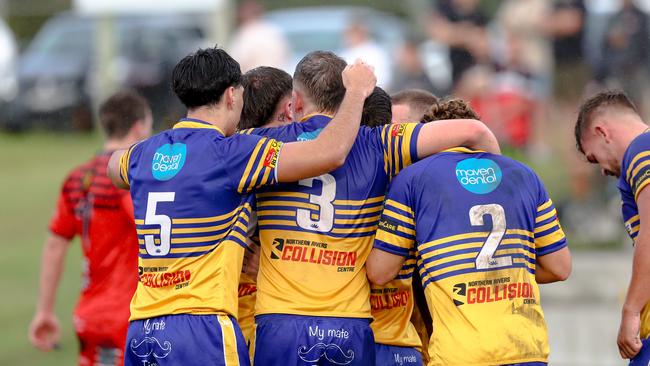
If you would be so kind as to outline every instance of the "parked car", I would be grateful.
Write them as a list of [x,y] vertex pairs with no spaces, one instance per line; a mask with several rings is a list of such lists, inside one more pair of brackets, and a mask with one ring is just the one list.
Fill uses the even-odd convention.
[[17,89],[17,85],[15,71],[15,65],[17,57],[17,46],[13,32],[11,30],[6,24],[2,18],[0,18],[0,107],[15,97]]
[[[62,13],[49,20],[41,29],[20,58],[17,67],[18,88],[16,97],[9,105],[6,127],[13,129],[24,129],[37,126],[52,129],[73,129],[86,130],[92,128],[92,107],[97,105],[98,86],[102,81],[97,65],[97,46],[98,18],[71,13]],[[205,31],[196,17],[174,15],[118,16],[113,19],[110,38],[114,43],[114,55],[107,62],[109,71],[107,77],[111,83],[120,87],[130,87],[142,93],[151,102],[156,124],[160,125],[181,115],[184,110],[168,88],[172,68],[182,57],[196,48],[204,39]]]

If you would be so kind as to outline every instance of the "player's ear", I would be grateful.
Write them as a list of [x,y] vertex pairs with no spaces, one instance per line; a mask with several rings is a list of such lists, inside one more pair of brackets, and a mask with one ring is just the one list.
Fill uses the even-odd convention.
[[301,93],[300,93],[294,89],[293,91],[292,89],[292,96],[291,100],[293,101],[291,103],[292,117],[301,113],[303,108],[303,101]]
[[597,136],[604,139],[606,143],[610,143],[611,141],[611,136],[608,129],[603,125],[597,125],[595,126],[594,127],[594,131]]
[[226,104],[228,108],[228,109],[232,109],[235,102],[235,89],[233,86],[229,86],[224,93],[225,95]]
[[293,115],[293,107],[292,100],[289,98],[284,104],[282,112],[283,112],[286,117],[286,122],[290,122],[294,120]]

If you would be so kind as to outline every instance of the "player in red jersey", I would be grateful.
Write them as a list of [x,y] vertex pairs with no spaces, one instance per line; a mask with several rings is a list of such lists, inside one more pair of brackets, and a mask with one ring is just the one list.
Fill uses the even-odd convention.
[[147,102],[140,96],[128,90],[111,96],[100,108],[100,122],[107,136],[102,152],[72,171],[64,181],[55,212],[51,220],[42,255],[39,293],[36,312],[29,328],[29,339],[34,346],[43,351],[50,351],[58,344],[60,337],[60,325],[54,310],[55,299],[66,253],[73,238],[80,235],[83,254],[83,275],[82,292],[74,312],[74,327],[80,342],[80,352],[79,365],[122,365],[129,314],[129,304],[138,280],[137,265],[137,253],[138,243],[134,223],[132,203],[128,192],[115,188],[107,176],[107,165],[112,151],[127,147],[151,134],[152,125],[151,111]]

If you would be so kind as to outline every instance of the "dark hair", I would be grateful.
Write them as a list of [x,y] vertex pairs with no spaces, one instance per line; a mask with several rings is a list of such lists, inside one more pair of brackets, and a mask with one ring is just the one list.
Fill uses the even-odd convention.
[[411,110],[419,116],[423,116],[430,106],[438,101],[438,98],[433,94],[425,90],[417,89],[408,89],[396,93],[391,96],[392,102],[394,104],[407,104]]
[[109,138],[121,138],[127,135],[132,126],[138,121],[142,121],[150,111],[149,103],[139,94],[131,90],[124,90],[114,94],[102,103],[99,109],[99,118],[100,124]]
[[290,75],[284,71],[276,68],[263,66],[251,70],[245,73],[242,78],[242,84],[244,88],[243,99],[243,107],[241,116],[238,127],[240,130],[244,129],[261,127],[270,121],[280,101],[285,97],[291,95],[292,87],[292,79]]
[[345,92],[341,74],[347,65],[345,61],[332,52],[328,51],[314,51],[303,57],[296,67],[293,78],[295,83],[298,83],[302,87],[309,98],[316,106],[320,111],[329,112],[335,112],[339,107],[343,99]]
[[382,126],[391,123],[392,117],[392,105],[390,96],[381,88],[376,86],[371,94],[365,99],[361,119],[361,125],[371,127]]
[[574,130],[576,142],[576,146],[579,152],[584,153],[583,147],[581,142],[583,133],[589,126],[595,113],[601,108],[613,106],[627,108],[638,114],[638,110],[634,104],[623,91],[617,90],[606,91],[600,92],[584,101],[580,107],[580,108]]
[[462,99],[453,98],[451,99],[447,99],[439,100],[432,104],[422,118],[423,123],[439,120],[452,119],[480,119],[476,112]]
[[190,109],[206,105],[215,104],[219,102],[223,94],[228,87],[238,85],[241,79],[241,73],[239,64],[223,50],[215,47],[214,48],[200,49],[182,59],[174,68],[172,74],[172,88],[174,92],[185,106]]

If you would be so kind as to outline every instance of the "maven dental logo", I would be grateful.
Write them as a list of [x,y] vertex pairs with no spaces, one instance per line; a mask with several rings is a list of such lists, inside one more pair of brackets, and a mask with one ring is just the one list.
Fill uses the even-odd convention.
[[152,171],[154,178],[160,181],[166,181],[172,179],[182,168],[186,159],[187,149],[185,144],[181,143],[176,143],[172,145],[166,144],[159,148],[154,155],[152,163]]
[[455,172],[458,180],[463,187],[470,192],[477,194],[486,194],[495,190],[499,185],[502,179],[502,172],[497,163],[489,159],[483,159],[469,158],[457,163]]

